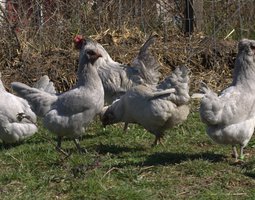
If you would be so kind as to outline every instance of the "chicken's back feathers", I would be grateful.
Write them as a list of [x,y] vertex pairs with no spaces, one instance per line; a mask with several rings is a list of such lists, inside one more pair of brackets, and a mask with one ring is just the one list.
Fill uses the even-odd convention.
[[45,115],[51,108],[52,103],[56,100],[56,91],[53,83],[49,78],[47,75],[44,75],[31,87],[27,85],[22,83],[16,82],[11,83],[12,89],[21,97],[27,100],[31,106],[36,115],[41,117]]
[[25,84],[18,82],[12,82],[11,84],[12,88],[18,95],[19,96],[27,100],[31,106],[33,111],[35,112],[37,116],[43,117],[51,108],[51,107],[56,100],[57,100],[57,96],[54,94],[52,94],[48,93],[36,88],[33,88]]

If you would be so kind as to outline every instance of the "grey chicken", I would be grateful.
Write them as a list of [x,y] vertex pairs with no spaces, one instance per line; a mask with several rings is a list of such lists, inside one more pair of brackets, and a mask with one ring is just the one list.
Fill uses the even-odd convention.
[[[178,67],[172,74],[156,87],[141,85],[136,86],[127,91],[120,99],[113,102],[114,103],[104,109],[101,120],[104,126],[120,122],[131,123],[135,123],[141,125],[148,131],[155,135],[154,145],[158,144],[163,136],[165,130],[173,127],[176,125],[181,123],[186,120],[189,113],[189,107],[187,104],[190,98],[189,95],[189,82],[188,69],[185,67]],[[179,98],[183,101],[178,101]]]
[[243,150],[251,138],[254,131],[255,121],[255,49],[255,40],[242,39],[238,45],[238,53],[236,59],[233,80],[230,86],[223,90],[219,96],[205,85],[202,85],[201,89],[205,96],[201,99],[200,112],[201,120],[205,123],[207,127],[206,131],[210,138],[216,142],[222,144],[227,144],[232,145],[235,161],[238,161],[238,155],[236,147],[237,145],[241,145],[240,154],[240,158],[244,159]]
[[[15,143],[23,140],[33,135],[37,132],[37,128],[36,123],[37,118],[35,114],[31,109],[27,101],[10,93],[6,91],[2,82],[0,78],[0,139],[5,143]],[[1,73],[0,76],[1,79]]]
[[[77,35],[74,40],[75,44],[78,49],[83,48],[86,50],[89,46],[86,45],[86,41],[89,41],[94,44],[96,48],[98,53],[103,57],[98,61],[97,70],[99,75],[102,81],[105,93],[105,103],[110,104],[117,99],[122,95],[129,89],[134,86],[144,83],[151,85],[155,85],[158,83],[160,75],[159,70],[158,72],[160,66],[156,59],[152,56],[148,50],[149,46],[153,43],[157,36],[155,35],[151,36],[144,44],[141,48],[137,56],[134,60],[131,66],[122,64],[114,61],[103,47],[102,45],[94,41],[87,39],[85,40],[82,36]],[[84,61],[79,58],[79,62],[81,65]]]
[[104,92],[102,83],[96,68],[100,62],[101,56],[93,42],[88,41],[82,45],[86,45],[87,48],[81,48],[80,57],[81,62],[79,64],[78,70],[77,74],[78,78],[76,86],[72,89],[66,92],[60,94],[56,94],[43,91],[39,89],[33,88],[21,83],[13,82],[12,85],[13,90],[20,96],[28,100],[28,101],[38,116],[43,117],[43,125],[52,132],[57,135],[57,148],[59,148],[60,150],[62,137],[68,137],[73,139],[79,151],[81,151],[78,138],[85,132],[85,128],[102,109],[104,104]]

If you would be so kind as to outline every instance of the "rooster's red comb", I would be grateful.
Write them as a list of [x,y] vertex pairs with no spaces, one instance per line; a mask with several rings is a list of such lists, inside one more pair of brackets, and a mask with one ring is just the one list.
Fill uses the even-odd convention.
[[84,40],[85,40],[83,36],[81,35],[76,35],[74,38],[74,43],[76,48],[79,49],[81,48]]

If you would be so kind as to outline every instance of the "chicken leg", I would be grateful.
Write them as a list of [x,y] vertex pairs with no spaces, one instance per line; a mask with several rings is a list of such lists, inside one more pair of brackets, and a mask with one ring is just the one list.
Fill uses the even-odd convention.
[[240,160],[244,160],[244,152],[243,154],[244,146],[242,144],[240,147]]
[[81,147],[80,144],[79,140],[80,139],[77,138],[73,139],[73,140],[77,148],[78,152],[82,154],[83,153],[87,153],[87,150],[86,149]]
[[232,154],[235,159],[235,162],[238,162],[238,155],[237,150],[235,145],[232,146],[233,153]]

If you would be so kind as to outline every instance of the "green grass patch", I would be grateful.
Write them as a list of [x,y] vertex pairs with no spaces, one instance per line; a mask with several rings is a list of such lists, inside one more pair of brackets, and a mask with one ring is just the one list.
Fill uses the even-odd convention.
[[198,112],[192,112],[185,123],[166,132],[163,145],[151,147],[155,137],[138,125],[130,125],[127,133],[123,133],[121,124],[108,127],[104,130],[98,121],[94,122],[88,129],[86,134],[81,141],[81,145],[87,149],[88,153],[80,154],[76,151],[75,146],[71,140],[63,140],[63,148],[72,154],[67,158],[56,150],[54,146],[56,142],[54,136],[42,127],[38,133],[31,138],[18,145],[6,148],[0,142],[0,193],[1,199],[111,199],[151,200],[158,199],[255,199],[255,159],[254,138],[245,150],[247,154],[244,164],[234,165],[234,159],[230,157],[231,147],[214,144],[206,134],[204,125],[200,122]]

